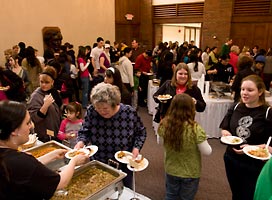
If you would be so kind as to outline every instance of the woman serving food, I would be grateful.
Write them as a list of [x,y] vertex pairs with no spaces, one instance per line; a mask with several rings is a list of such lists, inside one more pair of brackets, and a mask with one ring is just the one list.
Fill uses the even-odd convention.
[[59,174],[49,169],[44,165],[54,160],[63,158],[67,150],[59,149],[51,152],[37,159],[31,155],[24,152],[20,152],[17,150],[19,146],[27,142],[29,138],[30,129],[32,128],[32,123],[28,112],[24,104],[12,101],[2,101],[0,104],[0,189],[0,199],[3,200],[14,199],[12,200],[21,199],[47,199],[51,198],[56,190],[61,189],[67,186],[73,175],[75,166],[85,163],[89,160],[88,156],[82,155],[78,155],[72,158],[66,168],[62,171]]

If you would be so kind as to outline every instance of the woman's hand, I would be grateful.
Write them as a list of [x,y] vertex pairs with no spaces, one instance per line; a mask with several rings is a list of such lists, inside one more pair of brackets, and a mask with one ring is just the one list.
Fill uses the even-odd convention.
[[233,148],[232,148],[235,153],[238,154],[244,154],[243,150],[241,149],[237,150],[239,149]]
[[36,159],[38,160],[45,165],[46,164],[47,164],[57,159],[61,159],[65,157],[64,156],[67,151],[66,149],[57,149],[53,151],[52,151],[49,153],[42,156]]
[[84,147],[84,145],[83,141],[79,141],[75,146],[74,149],[79,149]]
[[50,93],[49,95],[45,95],[44,100],[44,106],[48,107],[55,102],[55,101],[52,95]]
[[240,144],[240,149],[232,148],[235,153],[238,154],[244,154],[243,149],[245,146],[248,146],[248,144],[242,144],[241,146]]
[[133,160],[134,159],[139,155],[139,149],[135,148],[134,147],[132,152],[133,156]]
[[85,164],[86,163],[89,161],[90,161],[90,159],[88,155],[84,155],[81,154],[77,155],[70,160],[75,163],[76,166]]
[[192,97],[192,99],[195,105],[197,102],[197,100],[196,99]]
[[222,130],[221,133],[222,136],[231,136],[232,135],[229,131],[225,130]]
[[67,151],[66,149],[57,149],[51,152],[52,157],[54,157],[54,159],[60,159],[64,158],[64,156]]

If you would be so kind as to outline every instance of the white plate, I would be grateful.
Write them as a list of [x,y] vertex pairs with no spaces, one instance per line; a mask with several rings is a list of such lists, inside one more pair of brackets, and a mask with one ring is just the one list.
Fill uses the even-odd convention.
[[146,75],[150,76],[154,74],[152,73],[146,73]]
[[71,156],[70,154],[78,151],[84,153],[85,155],[89,155],[90,151],[89,153],[89,150],[85,149],[81,148],[83,149],[77,149],[79,150],[75,149],[71,150],[67,152],[66,151],[65,157],[69,159],[71,159],[75,156]]
[[89,156],[93,156],[98,150],[98,147],[95,145],[89,145],[91,146],[87,146],[83,149],[87,149],[89,152]]
[[121,151],[119,151],[117,152],[116,152],[114,156],[116,160],[122,163],[127,164],[129,163],[129,159],[132,159],[133,154],[130,152],[126,151],[122,151],[123,152],[125,153],[125,156],[121,158],[118,158],[118,155]]
[[142,162],[141,166],[136,168],[132,167],[128,164],[127,167],[129,170],[134,171],[136,172],[141,171],[147,168],[149,164],[149,162],[145,157],[142,161]]
[[161,97],[160,95],[156,98],[161,101],[165,101],[171,99],[173,97],[171,95],[168,97],[167,98],[163,97]]
[[266,157],[261,157],[255,156],[249,153],[249,151],[254,150],[256,150],[260,148],[261,147],[255,146],[248,145],[250,146],[246,146],[243,148],[243,152],[247,155],[253,158],[261,160],[267,160],[271,158],[271,154],[268,152],[268,156]]
[[[222,136],[220,140],[222,141],[220,142],[230,145],[238,145],[243,143],[243,140],[240,138],[236,136]],[[235,141],[236,139],[240,141],[234,142],[234,139]]]

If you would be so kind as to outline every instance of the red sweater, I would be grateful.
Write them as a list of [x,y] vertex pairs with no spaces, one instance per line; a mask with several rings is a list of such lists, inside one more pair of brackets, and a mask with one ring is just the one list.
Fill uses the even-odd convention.
[[138,69],[142,72],[146,72],[149,73],[151,68],[151,57],[146,58],[142,55],[144,54],[140,54],[137,58],[135,63],[135,67],[133,68]]

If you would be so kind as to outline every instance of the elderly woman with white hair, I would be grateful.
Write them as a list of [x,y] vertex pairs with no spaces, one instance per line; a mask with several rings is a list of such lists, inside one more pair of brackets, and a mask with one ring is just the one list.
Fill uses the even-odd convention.
[[[107,83],[100,83],[92,89],[91,96],[91,106],[88,107],[82,127],[78,133],[77,143],[75,148],[81,148],[85,145],[92,144],[98,146],[98,152],[94,155],[94,159],[107,163],[109,159],[114,159],[114,154],[119,150],[132,152],[133,157],[137,157],[146,139],[146,130],[140,118],[135,110],[131,106],[120,103],[121,97],[118,87]],[[132,172],[127,169],[126,165],[121,164],[121,169],[128,174],[124,181],[125,186],[132,188]]]

